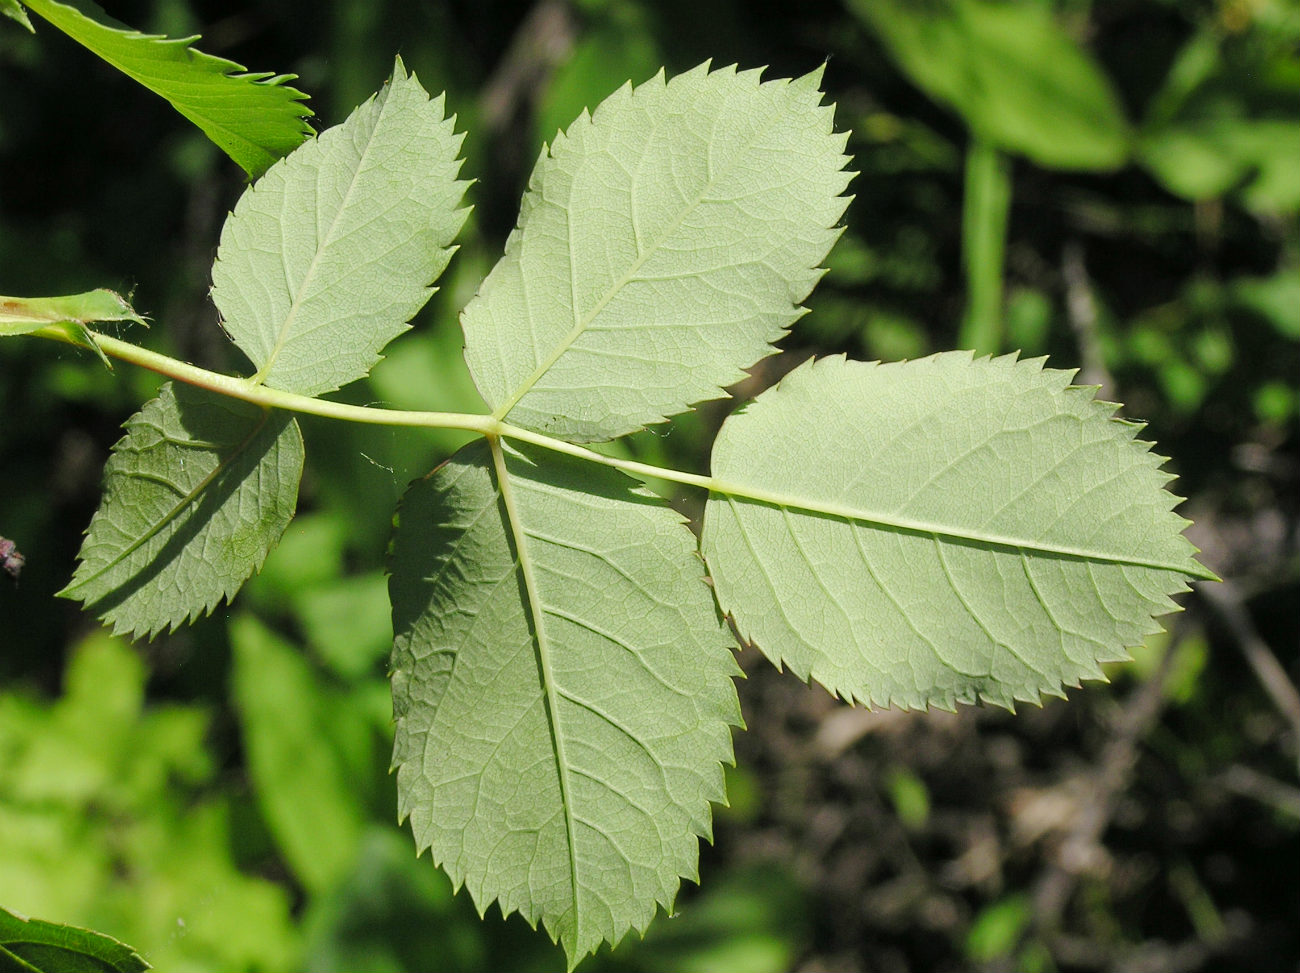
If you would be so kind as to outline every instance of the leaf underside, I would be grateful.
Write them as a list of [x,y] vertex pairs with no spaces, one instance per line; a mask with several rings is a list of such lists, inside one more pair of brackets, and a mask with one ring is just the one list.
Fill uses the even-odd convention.
[[61,595],[78,599],[120,633],[149,637],[211,611],[222,598],[229,598],[260,565],[293,516],[303,461],[302,438],[290,416],[191,386],[169,384],[125,425],[126,435],[116,445],[105,469],[105,495],[87,531],[74,579]]
[[[700,546],[677,513],[615,470],[490,437],[461,451],[405,494],[390,553],[396,768],[401,818],[482,912],[493,902],[547,928],[573,963],[647,924],[696,870],[740,717],[729,638],[717,605],[775,662],[854,701],[914,707],[984,701],[1010,706],[1094,677],[1150,631],[1189,578],[1212,576],[1195,562],[1157,458],[1115,411],[1040,362],[955,353],[892,366],[827,359],[805,365],[725,423],[713,451],[713,481]],[[820,71],[790,82],[704,65],[682,76],[622,89],[543,151],[505,255],[463,314],[467,364],[496,417],[575,442],[611,439],[678,413],[741,378],[799,316],[847,204],[844,142],[818,89]],[[455,124],[398,61],[390,85],[346,120],[273,167],[241,200],[223,231],[212,292],[228,332],[269,387],[318,396],[364,376],[430,295],[465,217]],[[130,422],[107,467],[107,487],[68,590],[121,632],[151,636],[210,610],[255,572],[293,515],[303,458],[299,428],[288,416],[200,389],[168,386]],[[334,869],[305,867],[324,888]],[[713,570],[714,602],[699,547]]]
[[469,211],[458,208],[468,183],[458,180],[461,137],[454,133],[454,118],[445,118],[443,97],[431,99],[398,60],[390,84],[346,119],[271,169],[240,201],[224,227],[213,273],[212,297],[223,317],[223,327],[258,370],[258,378],[271,387],[308,395],[330,391],[364,376],[379,359],[379,349],[408,328],[407,322],[429,299],[432,281],[445,269],[453,251],[451,244]]
[[402,503],[390,561],[395,640],[392,671],[400,816],[409,818],[420,850],[428,848],[457,884],[465,883],[482,912],[493,901],[536,924],[540,919],[574,962],[604,941],[617,942],[629,928],[644,930],[659,905],[670,906],[681,878],[697,876],[698,836],[711,834],[709,803],[724,800],[721,763],[731,761],[730,727],[741,722],[732,677],[738,675],[688,527],[663,501],[644,494],[622,474],[546,453],[514,450],[495,441],[467,446],[408,492]]
[[480,391],[497,416],[528,428],[583,442],[611,439],[667,418],[737,382],[803,312],[799,305],[820,277],[819,264],[840,232],[835,226],[846,206],[845,134],[833,132],[833,106],[821,106],[820,70],[799,79],[759,83],[760,71],[708,70],[707,64],[665,82],[663,73],[638,87],[625,86],[568,128],[539,159],[506,252],[462,315],[467,363]]
[[191,46],[197,37],[180,38],[146,35],[117,23],[89,0],[23,0],[27,7],[128,76],[162,97],[199,128],[252,177],[256,177],[311,136],[312,130],[303,119],[313,113],[303,102],[307,95],[285,84],[294,76],[244,72],[242,65],[201,52]]
[[1177,609],[1168,596],[1186,590],[1186,579],[1213,576],[1195,561],[1159,458],[1136,436],[1141,426],[1112,418],[1115,406],[1094,400],[1093,389],[1067,386],[1071,373],[1008,357],[972,361],[969,353],[954,352],[912,362],[878,365],[831,358],[802,366],[723,425],[713,452],[713,474],[722,484],[708,501],[702,544],[723,609],[772,661],[843,696],[875,706],[942,707],[981,700],[1008,707],[1103,675],[1099,663],[1127,658],[1125,649],[1159,628],[1152,617]]

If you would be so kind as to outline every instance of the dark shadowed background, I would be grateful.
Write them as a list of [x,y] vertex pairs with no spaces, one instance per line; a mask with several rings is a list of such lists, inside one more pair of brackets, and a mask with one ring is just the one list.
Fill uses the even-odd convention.
[[[926,714],[853,710],[743,651],[745,731],[700,877],[646,936],[587,960],[583,969],[667,971],[1300,970],[1300,120],[1300,5],[1292,0],[1107,0],[1103,2],[622,0],[488,2],[121,0],[108,12],[144,31],[204,35],[199,47],[259,70],[296,73],[322,128],[337,123],[384,82],[396,54],[458,114],[474,211],[440,291],[370,379],[340,393],[351,402],[481,412],[461,359],[456,316],[501,250],[541,143],[623,82],[712,60],[794,77],[820,66],[859,171],[845,232],[781,362],[757,366],[747,396],[811,353],[899,360],[959,346],[1049,356],[1142,420],[1168,461],[1205,562],[1227,580],[1182,599],[1187,610],[1100,683],[1015,714],[980,708]],[[304,424],[309,460],[298,517],[262,574],[213,619],[145,645],[117,642],[56,593],[68,580],[118,427],[157,387],[155,377],[44,341],[0,342],[0,529],[28,558],[18,585],[0,574],[0,904],[35,917],[92,926],[132,944],[160,970],[545,970],[563,965],[544,937],[492,910],[484,922],[396,826],[385,659],[391,635],[382,565],[392,510],[404,485],[459,445],[456,435]],[[169,107],[39,21],[35,37],[0,19],[0,293],[29,296],[114,287],[154,322],[143,343],[219,370],[245,367],[220,333],[206,292],[221,223],[243,188],[242,173]],[[721,404],[630,440],[633,455],[702,471]]]

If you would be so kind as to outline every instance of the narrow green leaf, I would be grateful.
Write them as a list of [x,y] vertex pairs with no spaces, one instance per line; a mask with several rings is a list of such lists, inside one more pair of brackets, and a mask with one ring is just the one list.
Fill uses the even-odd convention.
[[213,274],[212,296],[222,314],[225,329],[258,369],[257,378],[272,387],[314,396],[363,377],[380,358],[379,349],[408,328],[406,322],[424,305],[452,254],[451,244],[469,211],[457,208],[468,184],[457,179],[461,164],[457,157],[463,136],[454,134],[454,118],[445,118],[443,96],[433,100],[398,60],[390,83],[343,122],[293,153],[244,194],[224,228]]
[[962,222],[962,261],[967,291],[967,307],[958,335],[959,348],[983,354],[995,354],[1003,351],[1003,318],[1004,262],[1012,192],[1011,167],[1007,158],[995,147],[978,139],[972,139],[967,147]]
[[85,325],[95,322],[114,321],[129,321],[144,325],[144,321],[124,298],[104,288],[79,294],[45,298],[17,298],[0,296],[0,337],[28,334],[44,329],[62,334],[62,340],[91,351],[112,371],[111,363]]
[[301,102],[307,95],[285,84],[296,76],[248,72],[236,63],[198,51],[191,46],[199,37],[175,38],[143,34],[115,21],[90,0],[24,0],[25,6],[134,80],[162,97],[199,128],[251,176],[255,178],[313,134],[303,118],[314,113]]
[[64,323],[90,324],[96,322],[117,322],[128,321],[143,325],[145,321],[123,297],[105,289],[98,289],[83,293],[44,298],[24,298],[0,296],[0,337],[28,334],[47,326]]
[[126,424],[126,436],[116,444],[106,468],[105,497],[90,524],[73,581],[60,595],[77,599],[114,626],[114,632],[151,636],[210,611],[223,597],[228,599],[261,564],[294,513],[303,460],[302,440],[296,423],[286,415],[190,386],[167,386]]
[[23,26],[30,32],[34,33],[34,29],[23,6],[16,0],[0,0],[0,13],[14,20]]
[[760,71],[710,70],[706,64],[666,82],[663,73],[635,89],[628,84],[578,120],[540,156],[506,252],[462,315],[468,364],[479,389],[495,414],[521,426],[574,440],[610,440],[680,412],[744,377],[743,369],[773,351],[771,345],[803,311],[799,306],[821,275],[818,265],[840,232],[834,227],[846,208],[845,135],[833,132],[833,107],[821,105],[820,69],[799,79],[759,83]]
[[79,927],[26,918],[0,907],[0,970],[30,973],[140,973],[151,968],[132,948],[107,935]]
[[732,677],[738,675],[689,530],[667,504],[640,491],[621,473],[538,451],[516,451],[495,441],[470,445],[408,492],[401,506],[390,562],[395,641],[392,668],[400,816],[409,817],[419,849],[428,848],[457,884],[465,884],[482,912],[495,899],[504,913],[518,912],[562,943],[572,964],[603,941],[617,942],[631,927],[643,932],[659,905],[670,907],[682,877],[697,877],[698,837],[711,835],[709,803],[724,800],[722,762],[731,760],[730,727],[741,722]]
[[1122,166],[1129,152],[1129,132],[1117,94],[1097,62],[1056,24],[1050,5],[989,0],[931,0],[922,4],[903,0],[850,0],[849,8],[872,29],[907,76],[928,95],[958,111],[977,137],[1011,152],[1021,153],[1041,165],[1067,169],[1104,170]]
[[1103,675],[1099,663],[1127,658],[1125,650],[1158,628],[1152,617],[1177,608],[1168,596],[1186,589],[1186,580],[1214,576],[1195,561],[1159,458],[1135,437],[1141,426],[1113,419],[1114,405],[1095,401],[1092,389],[1067,386],[1071,372],[1043,369],[1041,361],[978,359],[958,351],[907,363],[878,365],[831,358],[804,365],[724,424],[714,448],[713,473],[719,484],[708,503],[702,543],[722,607],[771,660],[848,698],[877,706],[942,707],[981,700],[1009,707]]

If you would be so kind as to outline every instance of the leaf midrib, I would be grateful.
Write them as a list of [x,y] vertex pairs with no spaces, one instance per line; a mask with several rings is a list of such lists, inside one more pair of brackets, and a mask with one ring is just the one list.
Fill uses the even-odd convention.
[[[68,595],[96,581],[106,573],[121,564],[142,546],[156,537],[185,511],[196,503],[216,480],[229,469],[266,427],[272,413],[267,408],[246,437],[236,444],[230,455],[220,461],[215,468],[194,487],[180,498],[173,507],[148,530],[97,571],[85,578],[68,585],[60,594]],[[186,447],[207,445],[198,441],[180,443],[165,436],[163,441],[170,445],[182,445]],[[128,473],[123,475],[131,479],[152,474]]]
[[[586,331],[610,302],[633,280],[636,273],[666,242],[689,214],[698,206],[716,182],[732,168],[743,154],[743,150],[738,150],[726,166],[710,173],[709,177],[694,198],[682,208],[678,216],[607,290],[590,310],[576,321],[574,326],[548,357],[534,369],[533,373],[491,414],[494,419],[503,420],[520,401],[546,374]],[[571,209],[565,206],[566,228],[570,229],[569,266],[572,293],[573,267]],[[629,217],[635,232],[636,222],[634,211]],[[746,149],[756,141],[758,136],[754,135],[746,144]]]
[[892,513],[884,514],[840,502],[811,499],[708,477],[708,491],[725,497],[753,501],[764,505],[852,521],[874,528],[904,532],[1007,550],[1036,552],[1042,555],[1119,564],[1162,570],[1192,577],[1213,577],[1211,573],[1199,574],[1192,569],[1200,566],[1190,557],[1191,549],[1189,544],[1188,563],[1180,566],[1161,560],[1044,541],[972,528],[964,528]]
[[263,384],[290,339],[290,332],[303,302],[303,297],[314,278],[323,253],[335,243],[335,232],[341,221],[342,214],[349,206],[369,154],[376,140],[376,133],[388,109],[391,87],[384,90],[378,116],[367,133],[366,142],[353,170],[346,193],[334,212],[326,231],[323,242],[317,246],[307,269],[297,287],[292,293],[290,306],[280,327],[275,342],[266,359],[252,378],[250,383],[257,385]]
[[1045,543],[1039,539],[1008,535],[904,516],[893,512],[872,511],[838,501],[809,498],[714,476],[697,474],[602,454],[591,449],[520,427],[502,423],[496,425],[496,434],[584,460],[615,468],[639,477],[654,477],[705,490],[711,494],[859,522],[873,527],[946,538],[959,542],[972,543],[1009,550],[1162,570],[1200,580],[1220,580],[1216,574],[1194,559],[1195,548],[1188,541],[1186,557],[1175,560],[1162,560],[1069,545]]
[[521,519],[510,480],[501,439],[491,435],[488,439],[496,479],[525,591],[543,689],[565,823],[572,910],[575,934],[579,923],[579,889],[575,834],[575,819],[564,737],[559,724],[559,688],[555,685],[554,668],[541,600],[529,550],[529,540]]

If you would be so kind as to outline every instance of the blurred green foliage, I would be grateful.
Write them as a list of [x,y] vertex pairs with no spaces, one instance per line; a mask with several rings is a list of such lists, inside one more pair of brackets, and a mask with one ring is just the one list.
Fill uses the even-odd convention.
[[[1207,564],[1246,590],[1250,618],[1293,682],[1300,676],[1296,607],[1300,590],[1300,164],[1300,5],[1293,0],[946,0],[785,4],[756,0],[553,0],[484,2],[121,0],[111,13],[143,31],[204,34],[203,49],[260,70],[297,73],[323,127],[338,122],[384,80],[395,52],[459,114],[475,210],[439,293],[371,377],[339,397],[409,409],[482,410],[461,360],[455,317],[499,253],[541,143],[620,83],[714,59],[799,76],[829,57],[825,79],[860,170],[844,236],[787,347],[895,360],[950,348],[980,287],[992,318],[979,341],[1077,367],[1149,424],[1206,530]],[[19,586],[0,576],[0,904],[32,916],[104,930],[164,970],[551,969],[559,955],[518,920],[481,919],[395,827],[385,662],[390,636],[382,562],[399,493],[464,441],[453,433],[358,429],[305,420],[309,465],[297,521],[234,608],[194,627],[134,648],[113,640],[52,594],[66,583],[119,424],[157,388],[156,378],[125,366],[111,373],[75,350],[16,340],[0,344],[0,528],[28,557]],[[1047,936],[1031,889],[1051,850],[1010,840],[995,874],[960,885],[961,835],[1021,826],[1017,801],[1105,751],[1111,702],[1159,679],[1164,716],[1143,736],[1143,772],[1125,793],[1108,836],[1116,870],[1084,881],[1064,922],[1112,959],[1181,939],[1200,948],[1187,969],[1294,966],[1300,953],[1293,908],[1300,886],[1276,864],[1300,841],[1295,741],[1237,652],[1232,631],[1199,609],[1167,639],[1153,641],[1099,693],[1075,693],[1069,733],[1052,714],[981,724],[1024,741],[1015,790],[994,790],[1006,768],[973,780],[970,753],[848,742],[832,761],[774,770],[839,723],[780,718],[790,701],[755,678],[741,688],[750,730],[702,879],[646,937],[590,959],[585,969],[774,971],[795,968],[1104,968]],[[219,226],[242,188],[241,172],[163,104],[40,23],[35,35],[0,20],[0,294],[65,294],[103,286],[130,293],[154,326],[136,340],[213,368],[243,368],[219,334],[206,289]],[[620,446],[640,458],[703,469],[702,436],[721,417],[713,407]],[[997,152],[1004,206],[968,205],[967,161],[977,144]],[[935,884],[903,895],[914,861]],[[1284,782],[1266,797],[1242,773]],[[892,872],[863,864],[879,844]]]

